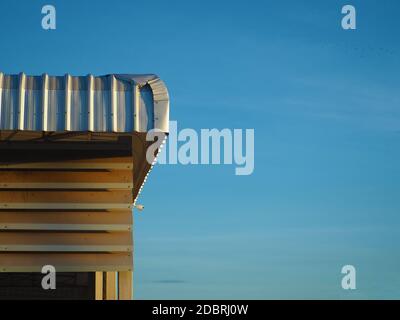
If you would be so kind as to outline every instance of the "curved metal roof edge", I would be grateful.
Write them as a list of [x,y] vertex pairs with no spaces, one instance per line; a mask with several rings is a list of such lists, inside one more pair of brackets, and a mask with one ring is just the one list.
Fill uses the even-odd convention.
[[122,80],[126,81],[130,81],[142,87],[149,84],[153,94],[154,108],[154,128],[155,128],[167,133],[169,132],[169,94],[166,86],[164,82],[155,74],[113,74],[116,78]]
[[[73,76],[68,73],[60,77],[86,77],[91,78],[95,77],[97,78],[110,76],[123,81],[128,81],[141,88],[147,85],[152,89],[153,101],[154,123],[152,127],[153,129],[157,129],[168,134],[169,130],[169,94],[165,83],[155,74],[110,74],[95,76],[91,74],[88,74],[84,76]],[[0,71],[0,91],[3,89],[2,85],[4,76],[19,76],[19,87],[21,90],[21,77],[23,80],[26,76],[26,74],[22,72],[18,74],[5,74]],[[37,77],[42,77],[42,81],[47,83],[48,77],[58,77],[49,75],[45,72]],[[18,128],[10,128],[8,129],[30,130],[19,124]],[[143,131],[139,129],[142,126],[136,125],[132,131]],[[66,126],[66,131],[75,131]],[[25,120],[18,119],[18,124]],[[19,102],[19,109],[21,109],[21,102]],[[42,129],[46,129],[47,132],[47,125]],[[136,109],[135,111],[134,117],[136,117]],[[139,119],[134,119],[134,121],[139,121]],[[3,130],[7,130],[4,127]],[[93,131],[89,129],[88,131]]]
[[[166,86],[164,82],[155,74],[142,74],[138,75],[134,74],[114,74],[115,78],[127,81],[131,81],[141,87],[149,85],[152,90],[153,94],[154,108],[155,119],[155,123],[154,127],[164,132],[169,132],[169,94]],[[167,118],[165,113],[165,112],[167,112]]]
[[[154,107],[155,119],[155,123],[154,127],[166,133],[169,133],[169,94],[166,86],[164,82],[155,74],[140,75],[116,74],[114,76],[123,80],[132,81],[141,86],[148,84],[151,88],[153,93]],[[158,150],[157,154],[154,159],[144,177],[138,189],[133,201],[133,205],[135,206],[137,201],[150,174],[154,166],[157,162],[157,159],[165,144],[167,139],[168,135],[166,135],[163,141]],[[163,108],[167,113],[165,119],[160,120],[160,114],[162,114]],[[156,125],[156,121],[159,121],[158,125]]]

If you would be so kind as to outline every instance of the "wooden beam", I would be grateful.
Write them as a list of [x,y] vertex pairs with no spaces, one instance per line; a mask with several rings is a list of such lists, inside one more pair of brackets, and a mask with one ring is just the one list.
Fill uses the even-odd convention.
[[106,212],[72,212],[64,211],[55,212],[5,211],[0,211],[0,230],[38,230],[47,231],[51,230],[66,231],[130,231],[132,228],[132,214],[129,209],[124,211]]
[[16,190],[18,191],[0,191],[0,203],[41,203],[57,203],[61,202],[70,203],[115,203],[128,204],[132,202],[130,190],[114,190],[78,191],[62,191],[44,190],[22,191]]
[[26,182],[28,183],[0,183],[0,189],[57,189],[61,190],[70,189],[100,189],[121,190],[132,189],[132,183],[63,183],[65,182],[59,183],[32,183]]
[[132,232],[81,232],[77,233],[67,232],[28,232],[8,231],[6,232],[0,232],[0,251],[20,252],[18,251],[42,252],[127,252],[132,251]]
[[24,252],[20,253],[12,252],[0,252],[0,272],[41,272],[42,267],[45,265],[52,265],[56,268],[57,272],[95,272],[100,270],[105,271],[132,271],[132,253],[58,253],[42,253]]
[[130,137],[130,133],[107,132],[67,131],[62,131],[56,132],[50,131],[46,132],[30,131],[4,130],[0,131],[1,140],[15,141],[12,139],[15,134],[15,140],[20,141],[30,142],[35,141],[39,141],[44,142],[60,140],[65,141],[84,141],[91,140],[112,141],[123,142],[123,137]]
[[116,283],[117,272],[106,272],[105,274],[106,278],[105,283],[105,300],[116,300],[117,296]]
[[29,190],[30,185],[37,186],[35,185],[63,186],[61,185],[81,187],[86,185],[98,188],[96,187],[103,185],[103,189],[107,189],[107,186],[132,186],[133,176],[132,170],[99,170],[95,171],[91,170],[87,171],[68,171],[62,170],[54,171],[41,171],[35,170],[31,171],[21,170],[0,170],[0,188],[11,188],[14,186],[24,187]]
[[51,162],[55,161],[60,162],[68,162],[70,161],[79,163],[81,162],[104,163],[117,163],[132,162],[132,151],[117,151],[113,150],[111,151],[103,150],[105,151],[76,150],[57,150],[57,152],[49,150],[38,152],[29,152],[25,150],[9,150],[6,152],[2,152],[2,156],[0,159],[0,163],[19,163],[42,162]]
[[29,162],[24,163],[0,163],[0,169],[44,169],[42,170],[50,169],[58,169],[76,170],[78,169],[93,170],[106,169],[104,170],[119,169],[133,169],[133,164],[129,162],[114,163],[106,162]]
[[50,210],[60,209],[61,210],[118,210],[131,209],[133,204],[109,203],[28,203],[22,202],[24,203],[0,203],[0,209],[31,209],[37,210],[41,209]]
[[118,296],[119,300],[132,300],[133,298],[133,273],[130,271],[122,271],[118,272]]
[[95,300],[103,300],[103,272],[101,271],[96,271],[95,274]]
[[24,202],[14,202],[10,203],[0,203],[0,209],[21,209],[40,210],[38,209],[53,210],[59,209],[62,210],[119,210],[132,209],[132,203],[127,204],[125,203],[58,203],[36,202],[32,203]]
[[130,145],[124,143],[112,142],[84,142],[86,141],[78,142],[67,142],[63,141],[42,143],[41,141],[37,142],[14,141],[11,143],[6,141],[6,142],[0,141],[0,150],[64,150],[90,150],[94,151],[99,150],[130,150]]

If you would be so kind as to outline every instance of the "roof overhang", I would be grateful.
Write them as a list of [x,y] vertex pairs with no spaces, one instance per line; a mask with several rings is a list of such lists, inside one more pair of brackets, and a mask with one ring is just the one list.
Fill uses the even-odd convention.
[[24,148],[28,145],[35,146],[45,143],[51,146],[56,150],[61,148],[69,142],[77,143],[81,142],[93,148],[100,144],[113,148],[118,147],[124,136],[130,136],[131,145],[135,170],[134,174],[135,186],[133,192],[135,200],[140,191],[153,164],[146,159],[146,152],[151,143],[146,140],[146,133],[152,129],[168,134],[169,130],[169,97],[167,89],[164,83],[158,76],[151,74],[140,75],[130,74],[112,74],[100,76],[72,76],[68,74],[61,76],[50,76],[46,74],[39,76],[28,76],[23,73],[12,75],[0,74],[0,154],[10,148]]

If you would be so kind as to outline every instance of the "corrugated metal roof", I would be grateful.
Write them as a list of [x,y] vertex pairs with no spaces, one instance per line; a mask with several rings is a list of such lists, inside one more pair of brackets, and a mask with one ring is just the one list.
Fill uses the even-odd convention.
[[7,75],[0,72],[0,130],[53,131],[61,132],[65,131],[116,132],[124,133],[131,132],[145,132],[155,128],[165,132],[169,132],[169,96],[164,82],[155,75],[112,74],[101,76],[72,76],[68,74],[64,76],[50,76],[46,74],[39,76],[29,76],[22,73],[14,75]]

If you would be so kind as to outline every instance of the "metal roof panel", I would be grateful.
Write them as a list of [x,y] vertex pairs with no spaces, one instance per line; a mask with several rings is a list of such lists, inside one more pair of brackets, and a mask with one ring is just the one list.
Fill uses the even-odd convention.
[[67,74],[63,76],[50,76],[46,74],[39,76],[28,76],[23,73],[11,75],[0,74],[0,130],[19,130],[51,132],[56,131],[63,131],[118,132],[122,133],[135,132],[146,132],[152,129],[158,129],[168,134],[169,128],[169,96],[165,84],[156,75],[114,74],[99,76],[74,76]]

